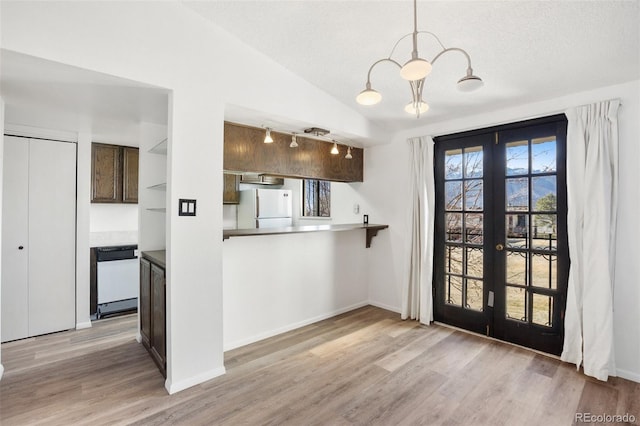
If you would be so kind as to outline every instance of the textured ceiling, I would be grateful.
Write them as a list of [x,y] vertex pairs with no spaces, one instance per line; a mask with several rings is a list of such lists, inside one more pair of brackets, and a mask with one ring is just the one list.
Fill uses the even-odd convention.
[[[465,74],[466,64],[462,54],[451,53],[438,60],[427,80],[423,98],[431,105],[430,111],[418,120],[402,110],[410,98],[409,85],[399,77],[397,68],[382,63],[372,73],[372,85],[383,94],[382,104],[365,108],[355,103],[355,97],[365,86],[367,70],[375,60],[388,56],[396,40],[413,30],[412,2],[407,0],[389,1],[307,1],[183,1],[185,5],[287,68],[378,124],[394,130],[423,126],[428,123],[554,97],[640,78],[639,1],[418,1],[418,29],[434,32],[446,47],[461,47],[470,54],[475,73],[485,81],[485,87],[473,93],[458,93],[454,83]],[[439,51],[431,38],[422,35],[418,44],[421,56],[430,59]],[[395,58],[402,63],[410,57],[410,39],[406,38],[397,48]]]

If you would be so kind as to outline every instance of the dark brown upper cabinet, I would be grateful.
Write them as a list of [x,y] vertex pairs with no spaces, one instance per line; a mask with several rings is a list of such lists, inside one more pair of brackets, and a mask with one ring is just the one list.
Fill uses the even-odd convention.
[[224,204],[239,204],[240,200],[239,184],[240,180],[240,176],[233,174],[224,173],[223,203]]
[[138,148],[96,143],[92,143],[92,203],[138,203],[138,164],[139,152]]
[[273,176],[334,181],[341,182],[363,182],[363,149],[351,147],[352,159],[345,159],[347,146],[339,144],[339,155],[330,154],[333,143],[297,135],[298,148],[290,148],[291,135],[272,131],[271,135],[275,142],[268,144],[264,144],[265,130],[229,122],[225,122],[224,129],[224,170],[238,173],[251,172]]

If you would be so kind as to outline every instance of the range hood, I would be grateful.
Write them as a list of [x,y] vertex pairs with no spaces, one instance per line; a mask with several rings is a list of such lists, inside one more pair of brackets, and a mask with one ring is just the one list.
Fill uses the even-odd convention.
[[263,174],[253,173],[243,173],[241,176],[240,183],[250,184],[271,185],[284,185],[284,178],[271,176]]

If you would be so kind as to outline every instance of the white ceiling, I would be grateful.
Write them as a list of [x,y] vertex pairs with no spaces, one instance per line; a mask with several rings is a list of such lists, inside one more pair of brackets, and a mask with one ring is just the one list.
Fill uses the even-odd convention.
[[70,116],[75,116],[79,127],[90,125],[93,129],[107,127],[114,122],[138,122],[142,121],[159,124],[166,124],[168,112],[168,90],[149,85],[30,56],[6,50],[0,50],[1,94],[8,105],[36,106],[40,108],[54,110]]
[[[485,81],[485,87],[474,93],[459,93],[454,84],[465,74],[466,64],[463,55],[451,52],[439,59],[427,80],[424,97],[432,109],[418,120],[403,111],[403,107],[411,99],[408,84],[400,79],[397,68],[387,64],[377,66],[372,75],[372,86],[383,94],[382,104],[365,108],[355,103],[355,97],[364,87],[368,69],[373,62],[388,55],[398,39],[413,30],[412,2],[408,0],[384,1],[264,1],[183,1],[185,5],[336,98],[383,126],[396,130],[411,128],[468,114],[493,110],[633,80],[640,78],[639,1],[418,1],[418,30],[434,31],[446,47],[463,47],[470,55],[475,73]],[[428,36],[419,36],[420,55],[430,60],[439,50]],[[394,57],[403,64],[410,56],[410,38],[399,44]]]

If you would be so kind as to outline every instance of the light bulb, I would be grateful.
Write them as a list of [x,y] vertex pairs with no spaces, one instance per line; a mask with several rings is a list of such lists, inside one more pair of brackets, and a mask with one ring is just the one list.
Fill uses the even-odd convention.
[[297,134],[293,133],[292,136],[291,142],[289,146],[291,147],[289,148],[297,148],[298,146],[296,135]]
[[371,89],[369,83],[366,89],[361,92],[357,95],[356,100],[359,104],[369,106],[374,105],[380,102],[382,98],[381,94],[373,89]]
[[335,141],[334,144],[330,152],[331,154],[335,155],[339,154],[339,150],[338,149],[337,144]]
[[401,69],[400,72],[401,77],[409,81],[415,81],[420,80],[424,78],[431,72],[432,68],[431,63],[426,60],[419,58],[409,60]]
[[418,104],[418,111],[416,111],[416,104],[413,102],[408,103],[405,107],[404,110],[408,113],[416,115],[426,113],[429,109],[429,107],[427,103],[421,100]]
[[274,141],[271,135],[271,130],[270,128],[266,128],[266,134],[264,139],[264,143],[266,144],[271,143],[275,142]]

